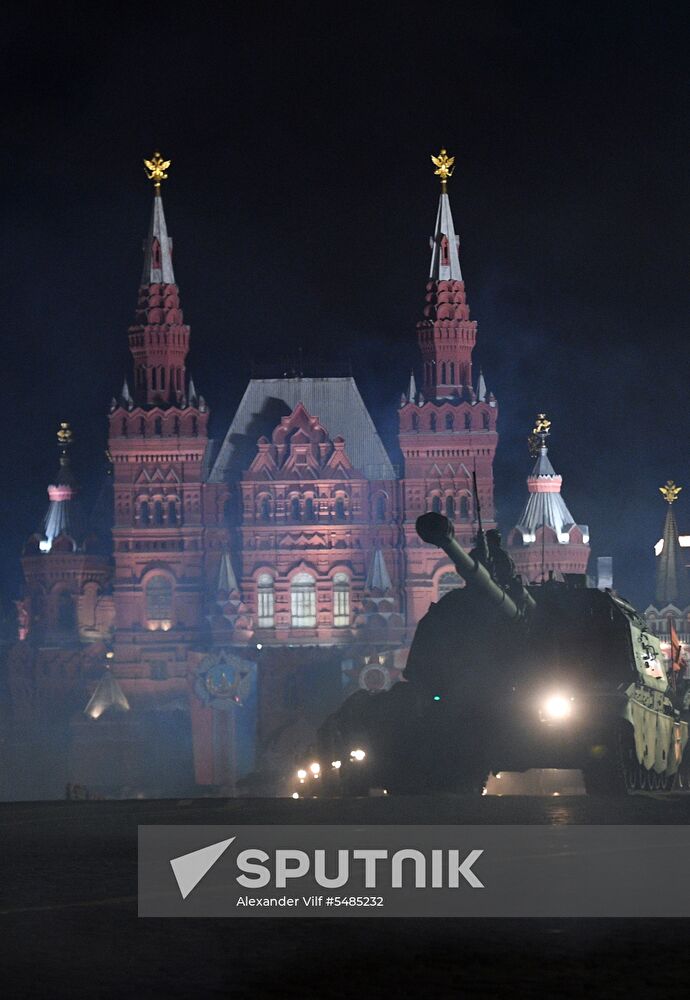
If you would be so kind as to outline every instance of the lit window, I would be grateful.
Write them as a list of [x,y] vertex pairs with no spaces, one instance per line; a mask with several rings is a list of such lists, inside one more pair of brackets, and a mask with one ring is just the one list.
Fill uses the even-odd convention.
[[350,624],[350,583],[347,574],[343,573],[336,573],[333,579],[334,609],[334,627],[348,627]]
[[257,582],[257,616],[259,628],[270,628],[274,627],[274,609],[275,605],[274,594],[274,581],[272,576],[266,573],[259,576]]
[[292,580],[291,591],[291,619],[293,628],[316,628],[316,594],[315,579],[308,573],[301,572],[295,575]]

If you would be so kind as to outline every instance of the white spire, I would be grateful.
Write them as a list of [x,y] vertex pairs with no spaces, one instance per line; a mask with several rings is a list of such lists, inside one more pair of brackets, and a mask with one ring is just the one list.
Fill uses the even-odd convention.
[[194,406],[198,403],[198,399],[193,380],[190,375],[188,390],[188,398],[190,405]]
[[377,548],[374,552],[371,562],[368,575],[365,586],[367,591],[378,591],[385,593],[392,589],[392,584],[381,549]]
[[121,395],[122,400],[127,404],[133,402],[129,388],[127,379],[125,377],[123,384]]
[[92,696],[84,710],[84,714],[89,715],[93,720],[97,719],[111,707],[123,711],[130,711],[130,705],[121,687],[109,668],[106,668],[97,685]]
[[430,241],[432,255],[429,275],[430,279],[441,280],[462,280],[459,258],[459,239],[456,235],[448,195],[445,191],[440,196],[434,235]]
[[410,402],[414,403],[417,391],[416,386],[414,371],[411,371],[410,376],[408,395],[408,398]]
[[222,556],[219,568],[219,572],[217,588],[218,592],[223,591],[229,594],[238,590],[238,586],[232,565],[229,553],[225,551]]
[[158,284],[174,284],[175,280],[172,263],[172,239],[168,236],[161,194],[157,193],[154,197],[154,202],[149,233],[145,246],[144,265],[141,285]]
[[480,370],[477,388],[477,397],[479,402],[485,402],[486,398],[486,385],[482,370]]

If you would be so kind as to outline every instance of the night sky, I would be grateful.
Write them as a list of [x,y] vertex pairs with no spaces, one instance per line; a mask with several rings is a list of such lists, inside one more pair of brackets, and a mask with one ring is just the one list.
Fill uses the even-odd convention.
[[189,369],[211,408],[213,437],[223,436],[255,362],[297,353],[326,362],[348,361],[394,460],[398,399],[418,358],[415,325],[421,314],[439,186],[428,156],[444,144],[457,160],[449,188],[469,301],[479,328],[475,358],[500,404],[496,489],[500,522],[507,531],[520,513],[531,463],[525,441],[538,410],[553,419],[550,456],[564,479],[564,496],[576,520],[590,524],[594,555],[612,553],[617,588],[643,606],[653,596],[653,544],[660,534],[665,509],[657,487],[670,477],[687,486],[676,506],[681,529],[690,532],[688,367],[686,349],[688,302],[688,19],[681,4],[463,4],[258,4],[17,4],[2,27],[2,323],[3,481],[0,493],[0,566],[6,599],[20,586],[18,560],[23,540],[40,525],[57,462],[55,432],[60,418],[72,422],[77,440],[73,457],[87,502],[95,495],[104,467],[108,405],[129,369],[127,329],[133,317],[152,194],[141,160],[157,149],[174,161],[163,194],[184,312],[193,332]]

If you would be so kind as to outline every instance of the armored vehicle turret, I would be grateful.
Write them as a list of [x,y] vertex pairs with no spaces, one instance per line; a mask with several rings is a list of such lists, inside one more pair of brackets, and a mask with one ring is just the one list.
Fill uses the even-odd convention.
[[658,641],[632,606],[611,592],[587,587],[582,577],[524,587],[503,550],[481,544],[468,555],[456,541],[452,523],[438,513],[427,513],[416,521],[421,540],[445,550],[465,584],[434,603],[417,627],[402,681],[383,693],[358,692],[324,723],[317,737],[323,787],[359,794],[374,786],[392,792],[481,791],[490,772],[548,768],[582,769],[588,792],[622,795],[636,789],[665,790],[673,785],[689,735],[684,682],[670,680]]

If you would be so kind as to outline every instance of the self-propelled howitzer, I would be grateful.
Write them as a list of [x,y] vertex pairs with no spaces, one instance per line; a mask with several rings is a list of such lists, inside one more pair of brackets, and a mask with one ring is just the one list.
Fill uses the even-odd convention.
[[362,691],[350,697],[319,731],[319,752],[325,783],[353,793],[374,786],[394,791],[481,790],[489,773],[537,768],[582,769],[588,791],[617,795],[638,789],[663,790],[674,785],[688,737],[687,682],[668,675],[659,642],[632,606],[611,592],[587,587],[581,577],[524,587],[502,549],[480,547],[469,555],[457,543],[450,520],[431,512],[418,518],[417,531],[422,540],[444,550],[465,583],[433,604],[418,625],[401,682],[387,692],[372,694]]

